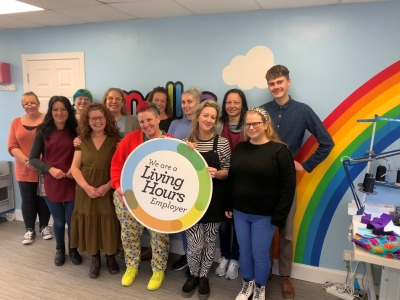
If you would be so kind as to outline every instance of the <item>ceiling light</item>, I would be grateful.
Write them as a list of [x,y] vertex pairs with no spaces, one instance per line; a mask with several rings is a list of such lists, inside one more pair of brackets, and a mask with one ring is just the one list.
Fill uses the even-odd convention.
[[19,1],[11,0],[0,0],[0,14],[7,14],[25,12],[43,10],[45,9],[38,7],[24,3]]

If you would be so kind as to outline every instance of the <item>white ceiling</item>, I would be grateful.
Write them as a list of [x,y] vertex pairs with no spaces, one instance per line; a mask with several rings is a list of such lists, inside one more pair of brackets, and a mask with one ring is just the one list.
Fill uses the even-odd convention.
[[91,23],[140,19],[158,18],[210,14],[216,14],[259,10],[314,6],[327,5],[339,5],[347,3],[389,1],[391,0],[19,0],[19,1],[46,9],[43,11],[38,11],[0,15],[0,29],[30,28],[48,26],[58,26]]

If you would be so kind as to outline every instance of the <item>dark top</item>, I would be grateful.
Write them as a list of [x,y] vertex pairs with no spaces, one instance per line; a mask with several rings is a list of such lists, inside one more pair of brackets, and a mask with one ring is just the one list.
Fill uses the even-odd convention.
[[[69,134],[68,130],[65,128],[61,130],[54,130],[48,139],[44,139],[41,133],[37,130],[29,157],[29,161],[30,165],[44,174],[44,184],[46,195],[52,202],[62,202],[74,200],[75,190],[75,180],[72,178],[55,179],[51,174],[47,173],[52,166],[61,170],[65,173],[69,172],[74,154],[73,137]],[[42,155],[42,161],[40,158]]]
[[334,143],[330,135],[319,118],[309,106],[303,103],[293,100],[291,97],[288,102],[282,106],[278,105],[275,100],[268,102],[260,107],[268,111],[274,124],[280,139],[287,144],[294,158],[301,148],[306,130],[315,136],[319,145],[316,151],[305,161],[301,163],[304,169],[308,172],[312,172],[314,168],[324,160],[329,154],[334,146]]
[[172,121],[176,119],[176,118],[172,116],[164,120],[161,120],[159,126],[160,129],[166,132],[168,132],[168,130],[172,122]]
[[278,227],[283,228],[293,202],[296,184],[296,173],[294,167],[293,158],[289,150],[286,145],[270,141],[270,142],[259,145],[254,145],[247,141],[238,144],[232,154],[230,170],[226,184],[225,207],[226,211],[232,211],[232,208],[247,214],[273,216],[271,223]]

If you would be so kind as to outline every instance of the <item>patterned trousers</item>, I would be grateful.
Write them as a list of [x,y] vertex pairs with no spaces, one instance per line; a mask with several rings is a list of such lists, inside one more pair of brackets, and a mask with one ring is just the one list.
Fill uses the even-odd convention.
[[198,223],[185,231],[186,233],[188,244],[187,258],[191,274],[195,276],[206,277],[211,266],[213,262],[215,254],[215,247],[217,234],[219,229],[220,223]]
[[[126,267],[138,267],[140,262],[141,246],[141,238],[145,227],[136,220],[129,211],[124,202],[119,199],[117,194],[115,191],[113,200],[116,213],[121,225],[121,236],[125,259]],[[153,272],[158,271],[166,271],[169,249],[169,235],[167,234],[161,233],[148,229],[151,237],[150,244],[152,251],[152,257],[151,264]]]

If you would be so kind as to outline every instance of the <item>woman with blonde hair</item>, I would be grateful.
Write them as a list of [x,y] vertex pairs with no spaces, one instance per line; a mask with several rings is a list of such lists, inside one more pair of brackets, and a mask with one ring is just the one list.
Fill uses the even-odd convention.
[[226,217],[235,219],[235,226],[240,252],[239,260],[242,272],[242,288],[235,300],[246,300],[253,294],[253,300],[265,300],[265,288],[270,268],[269,250],[276,227],[283,228],[292,205],[296,183],[296,174],[292,156],[287,146],[279,140],[268,112],[261,108],[252,108],[246,114],[244,120],[244,142],[238,144],[233,151],[229,175],[226,185]]
[[[196,108],[199,104],[202,93],[197,87],[192,87],[182,93],[181,98],[181,106],[184,116],[180,119],[174,120],[171,124],[169,128],[168,133],[174,137],[180,139],[184,139],[191,133],[192,116]],[[185,254],[181,256],[179,260],[175,262],[172,266],[172,270],[177,271],[184,269],[188,264],[186,252],[188,247],[185,233],[182,231],[181,235],[183,247]],[[186,275],[189,275],[189,269],[187,268]]]
[[224,190],[223,185],[229,170],[231,153],[229,143],[227,139],[216,134],[215,133],[219,112],[218,104],[212,100],[205,100],[195,110],[192,117],[192,129],[186,140],[191,148],[199,151],[207,163],[207,168],[213,183],[213,191],[211,201],[205,214],[195,225],[185,231],[188,243],[187,257],[190,271],[190,274],[182,288],[182,293],[183,297],[187,298],[192,296],[197,286],[199,299],[207,299],[210,295],[210,288],[208,278],[208,273],[213,261],[214,257],[216,239],[220,224],[224,219]]
[[53,237],[48,226],[50,216],[50,212],[44,198],[37,195],[38,185],[38,171],[32,168],[29,163],[29,153],[32,146],[38,125],[42,123],[45,115],[39,111],[40,103],[36,94],[32,92],[23,93],[21,102],[22,106],[25,111],[25,115],[14,119],[11,124],[8,139],[8,150],[11,156],[15,157],[15,164],[14,173],[19,186],[22,200],[21,207],[26,232],[21,242],[25,245],[31,244],[36,236],[35,225],[37,216],[39,216],[39,225],[40,233],[45,240],[49,240]]
[[110,274],[119,274],[119,267],[115,260],[118,245],[121,244],[119,222],[115,213],[110,178],[110,172],[111,160],[115,152],[120,137],[113,117],[108,109],[103,104],[92,103],[83,111],[78,128],[78,133],[82,142],[80,146],[75,148],[71,169],[71,173],[76,181],[75,204],[71,222],[71,247],[86,252],[93,257],[88,276],[93,279],[99,276],[101,265],[100,249],[105,252],[107,264]]
[[120,136],[122,138],[132,131],[140,128],[137,118],[127,113],[125,98],[122,89],[112,87],[107,90],[104,95],[101,102],[107,107],[115,119],[116,125],[118,127]]

